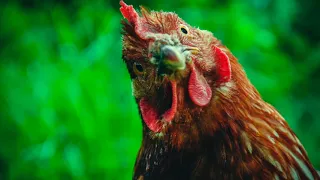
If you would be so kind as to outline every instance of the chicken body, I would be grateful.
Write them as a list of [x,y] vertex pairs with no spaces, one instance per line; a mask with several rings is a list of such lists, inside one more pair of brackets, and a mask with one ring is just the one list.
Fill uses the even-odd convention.
[[251,84],[238,61],[226,47],[209,32],[192,27],[186,23],[174,13],[158,12],[149,12],[141,7],[141,16],[130,6],[121,1],[121,12],[128,21],[122,21],[123,27],[123,57],[132,80],[134,94],[143,122],[143,141],[135,165],[133,179],[320,179],[308,158],[305,150],[300,142],[281,115],[269,104],[261,98],[255,87]]

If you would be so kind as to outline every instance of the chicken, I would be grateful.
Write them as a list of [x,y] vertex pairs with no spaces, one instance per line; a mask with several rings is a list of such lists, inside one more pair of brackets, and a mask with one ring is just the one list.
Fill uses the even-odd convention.
[[320,179],[318,174],[312,165],[303,146],[288,124],[275,108],[263,100],[256,89],[249,81],[242,67],[234,56],[211,32],[192,27],[174,13],[149,11],[141,6],[141,14],[137,13],[134,8],[120,1],[120,10],[124,18],[122,22],[123,46],[123,57],[132,81],[133,93],[139,108],[143,126],[143,141],[136,160],[133,179],[226,179]]

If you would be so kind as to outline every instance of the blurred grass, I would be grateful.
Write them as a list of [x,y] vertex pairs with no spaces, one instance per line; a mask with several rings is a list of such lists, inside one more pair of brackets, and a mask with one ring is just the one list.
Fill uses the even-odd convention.
[[[129,76],[121,59],[121,37],[120,16],[118,1],[47,1],[30,0],[26,1],[0,2],[0,59],[0,104],[0,179],[131,179],[134,161],[141,141],[141,124],[136,105],[132,96]],[[315,167],[320,169],[320,122],[318,117],[320,106],[320,53],[319,34],[320,26],[316,17],[320,16],[319,11],[315,11],[319,6],[319,2],[291,0],[276,1],[262,0],[250,0],[245,2],[236,0],[220,1],[199,0],[195,1],[156,1],[127,1],[137,7],[141,4],[156,10],[174,11],[189,23],[211,31],[228,46],[244,66],[249,77],[265,99],[279,110],[304,144]]]

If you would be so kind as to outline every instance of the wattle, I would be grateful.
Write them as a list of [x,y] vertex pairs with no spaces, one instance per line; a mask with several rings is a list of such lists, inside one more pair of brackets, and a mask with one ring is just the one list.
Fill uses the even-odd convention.
[[198,71],[195,67],[192,67],[188,85],[188,90],[190,98],[193,102],[194,103],[199,106],[203,106],[207,105],[210,101],[212,96],[212,91],[209,85],[204,77]]

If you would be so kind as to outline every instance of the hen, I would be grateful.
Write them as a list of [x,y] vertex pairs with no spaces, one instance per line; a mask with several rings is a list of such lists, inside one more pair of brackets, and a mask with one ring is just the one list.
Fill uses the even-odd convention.
[[256,89],[250,82],[238,61],[226,47],[210,32],[192,27],[185,22],[174,13],[149,11],[141,7],[141,14],[137,13],[134,8],[120,1],[120,11],[127,21],[123,20],[123,57],[132,80],[133,91],[143,122],[143,141],[136,160],[133,179],[258,179],[320,179],[308,158],[305,150],[282,116],[269,104],[263,101]]

